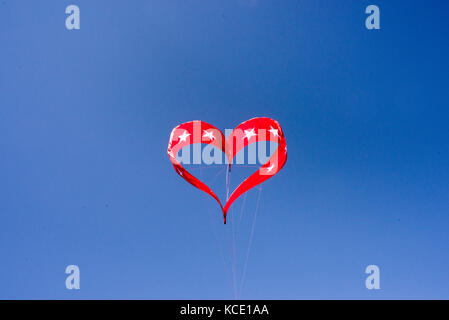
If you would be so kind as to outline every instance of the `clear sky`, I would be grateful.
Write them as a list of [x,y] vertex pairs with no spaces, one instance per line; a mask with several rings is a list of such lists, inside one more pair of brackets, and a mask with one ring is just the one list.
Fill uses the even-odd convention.
[[[222,225],[221,212],[214,200],[185,182],[174,172],[166,152],[170,131],[181,122],[200,119],[224,130],[255,116],[273,117],[282,125],[288,144],[288,159],[283,171],[263,184],[245,278],[238,296],[243,299],[449,299],[449,82],[448,1],[334,0],[127,1],[49,0],[44,1],[0,0],[0,298],[63,299],[231,299],[235,297],[233,274],[229,261],[235,261],[236,283],[240,286],[259,189],[249,192],[244,206],[243,198],[236,201],[228,219],[242,216],[239,229],[234,224]],[[365,7],[376,3],[381,10],[381,30],[365,29]],[[65,26],[65,8],[74,3],[81,9],[81,29],[69,31]],[[65,268],[73,263],[81,268],[81,290],[67,290]],[[380,268],[380,290],[365,289],[365,268],[372,263]],[[225,194],[225,177],[223,172],[214,183],[221,198]],[[235,259],[231,256],[233,227],[236,240]],[[240,181],[238,174],[232,177],[232,188]]]

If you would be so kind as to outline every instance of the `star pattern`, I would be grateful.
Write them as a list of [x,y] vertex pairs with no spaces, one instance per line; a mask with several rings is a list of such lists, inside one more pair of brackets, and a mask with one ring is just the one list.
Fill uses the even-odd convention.
[[247,138],[248,140],[249,141],[252,137],[257,135],[254,131],[255,129],[253,128],[249,130],[244,130],[245,136],[244,135],[243,139]]
[[267,173],[270,173],[273,169],[275,166],[273,163],[271,166],[267,168]]
[[270,130],[267,130],[272,133],[274,137],[278,137],[279,136],[278,131],[279,130],[275,129],[271,126],[270,125]]
[[203,130],[204,132],[203,138],[206,138],[212,141],[213,140],[215,140],[215,138],[212,131],[208,132],[207,130]]
[[191,135],[192,134],[190,134],[186,131],[185,130],[183,134],[179,136],[179,143],[184,142],[186,142],[187,137]]

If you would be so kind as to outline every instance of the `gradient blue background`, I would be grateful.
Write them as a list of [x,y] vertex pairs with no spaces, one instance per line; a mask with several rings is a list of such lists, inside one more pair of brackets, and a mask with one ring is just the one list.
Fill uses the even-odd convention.
[[[165,153],[171,128],[182,122],[201,119],[224,130],[254,116],[270,116],[281,122],[287,138],[289,157],[284,170],[264,184],[242,299],[382,299],[449,298],[449,136],[448,123],[449,25],[447,1],[346,1],[317,0],[277,1],[259,0],[201,1],[24,1],[0,0],[0,298],[63,299],[121,298],[152,299],[233,299],[231,272],[224,267],[212,229],[222,228],[219,208],[213,199],[196,190],[175,174]],[[365,7],[371,3],[381,7],[381,30],[371,32],[365,28]],[[65,267],[73,263],[81,268],[81,291],[65,289]],[[381,269],[381,290],[366,290],[364,269],[372,263]],[[66,5],[77,4],[81,11],[81,30],[65,30]],[[247,208],[254,210],[256,190],[249,192]],[[238,250],[246,250],[247,243],[241,243]]]

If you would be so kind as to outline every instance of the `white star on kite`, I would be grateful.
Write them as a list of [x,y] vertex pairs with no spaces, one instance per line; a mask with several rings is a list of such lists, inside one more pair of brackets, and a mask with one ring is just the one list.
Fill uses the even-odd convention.
[[212,131],[210,132],[209,132],[205,130],[204,129],[204,133],[203,138],[207,138],[211,140],[211,141],[215,139],[215,138]]
[[252,130],[244,130],[245,133],[245,137],[244,135],[243,139],[247,138],[248,140],[248,142],[251,138],[252,137],[258,135],[254,132],[254,128],[250,129]]
[[180,136],[179,137],[180,141],[179,139],[179,143],[184,142],[186,142],[186,138],[191,135],[191,133],[190,135],[187,131],[183,131],[185,132]]
[[268,130],[268,131],[272,133],[274,137],[280,136],[278,134],[278,130],[273,128],[272,126],[269,127],[272,129]]
[[271,166],[267,168],[267,171],[268,173],[272,171],[275,166],[273,163]]

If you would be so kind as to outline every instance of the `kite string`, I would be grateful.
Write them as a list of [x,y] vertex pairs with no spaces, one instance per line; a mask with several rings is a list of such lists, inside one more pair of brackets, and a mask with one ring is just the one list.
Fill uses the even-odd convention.
[[235,232],[233,214],[233,209],[231,209],[231,222],[232,242],[233,240],[232,249],[232,253],[233,273],[233,277],[234,297],[236,301],[238,298],[237,279],[237,274],[236,268],[237,270],[236,263],[237,262],[236,255],[236,245]]
[[[210,208],[209,207],[207,211],[208,213],[210,222],[213,227],[213,232],[215,239],[216,242],[219,249],[221,258],[223,265],[225,271],[229,270],[227,264],[225,257],[223,246],[222,242],[220,241],[219,240],[216,223],[214,223],[215,219]],[[223,171],[223,170],[227,168],[221,168],[215,175],[212,181],[212,185],[215,182],[218,177]],[[200,178],[202,181],[202,167],[200,164],[199,168],[200,174]]]
[[[231,209],[231,225],[232,243],[231,262],[231,266],[233,278],[234,298],[236,301],[238,298],[237,280],[236,275],[236,247],[235,232],[233,216],[233,209]],[[228,166],[228,168],[226,178],[226,202],[229,198],[229,192],[231,181],[231,175],[230,166]]]
[[252,224],[248,247],[246,255],[245,260],[240,286],[239,295],[241,295],[246,274],[247,266],[250,252],[253,238],[254,234],[255,225],[256,223],[259,206],[261,195],[262,188],[263,187],[259,186],[259,191],[256,205],[256,209],[254,215],[253,223]]
[[216,216],[212,214],[212,210],[210,208],[206,211],[208,212],[209,218],[211,225],[213,225],[213,231],[215,239],[216,242],[220,252],[221,259],[223,263],[224,270],[227,271],[229,270],[228,265],[226,261],[225,255],[223,247],[223,242],[225,241],[220,241],[218,235],[216,223],[213,222],[216,221]]
[[239,226],[238,230],[240,230],[240,224],[242,219],[245,206],[248,193],[246,192],[245,192],[241,207],[239,221]]
[[[225,270],[229,270],[227,265],[224,252],[223,245],[221,241],[219,241],[218,236],[217,227],[215,223],[214,222],[215,220],[210,209],[208,211],[209,213],[211,224],[213,224],[213,227],[215,239],[219,248],[221,257],[222,259]],[[213,183],[215,182],[217,178],[223,171],[223,170],[227,168],[223,168],[219,170],[219,171],[215,176],[212,182]]]
[[229,198],[229,194],[230,180],[230,175],[229,166],[228,169],[226,172],[226,203]]

